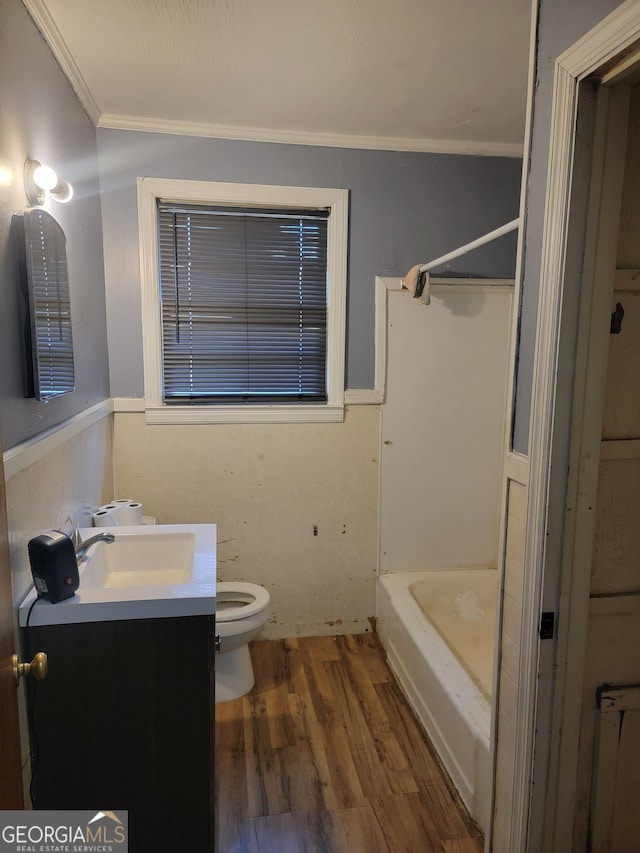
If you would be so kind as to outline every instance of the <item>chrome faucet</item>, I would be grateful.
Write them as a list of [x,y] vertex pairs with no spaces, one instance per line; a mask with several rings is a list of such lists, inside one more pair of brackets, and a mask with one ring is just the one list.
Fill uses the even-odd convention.
[[95,535],[83,541],[77,531],[77,540],[75,544],[75,552],[78,565],[86,558],[88,549],[93,545],[99,542],[112,543],[115,539],[115,534],[111,532],[103,532]]

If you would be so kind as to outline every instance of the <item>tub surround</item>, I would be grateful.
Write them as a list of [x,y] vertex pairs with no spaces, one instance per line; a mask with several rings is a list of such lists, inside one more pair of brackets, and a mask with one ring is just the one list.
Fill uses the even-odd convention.
[[[513,282],[474,280],[433,286],[430,306],[420,306],[391,278],[382,280],[387,288],[387,394],[382,410],[380,505],[380,572],[377,609],[378,627],[392,666],[468,809],[484,829],[489,829],[492,797],[491,717],[497,589],[495,568],[479,570],[472,567],[498,565],[502,474],[507,421],[505,403],[510,382]],[[476,579],[486,572],[489,583],[481,596],[474,586],[457,590],[459,578],[477,572]],[[407,370],[407,364],[420,364],[419,394],[414,371]],[[408,586],[422,576],[414,588],[427,614],[422,611]],[[478,614],[483,625],[481,636],[475,629]],[[470,619],[459,618],[463,610]]]
[[388,293],[386,400],[382,408],[380,511],[380,571],[385,572],[409,572],[430,569],[497,564],[502,464],[506,418],[505,403],[509,371],[509,351],[513,282],[478,280],[459,281],[452,284],[432,283],[430,306],[421,305],[393,279],[385,279]]

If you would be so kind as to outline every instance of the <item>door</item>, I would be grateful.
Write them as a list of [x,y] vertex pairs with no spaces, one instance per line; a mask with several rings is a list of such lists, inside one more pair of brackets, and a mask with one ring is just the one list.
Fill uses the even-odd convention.
[[21,765],[17,693],[13,678],[11,656],[16,651],[13,618],[13,608],[6,501],[6,494],[1,439],[0,435],[0,710],[0,766],[3,770],[0,774],[0,810],[22,809],[24,805]]
[[[583,693],[588,687],[584,674],[596,658],[588,644],[596,636],[591,621],[591,569],[601,442],[602,415],[616,263],[616,250],[625,157],[629,72],[640,56],[640,2],[633,0],[604,21],[557,60],[541,272],[541,283],[530,446],[531,469],[526,537],[524,614],[528,614],[522,637],[516,753],[523,771],[514,784],[514,850],[586,850],[585,798],[580,788],[590,784],[592,743],[587,750],[580,729],[581,720],[594,719],[596,690],[592,690],[583,715]],[[555,614],[554,638],[541,640],[539,633],[541,612]],[[608,594],[600,599],[599,609],[611,609]]]

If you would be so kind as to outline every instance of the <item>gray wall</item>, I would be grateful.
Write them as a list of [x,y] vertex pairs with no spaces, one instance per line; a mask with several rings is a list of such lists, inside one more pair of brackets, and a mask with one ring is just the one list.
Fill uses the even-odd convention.
[[[101,222],[98,188],[95,130],[20,0],[0,0],[0,165],[9,166],[13,174],[11,186],[0,186],[0,423],[5,450],[53,426],[109,396]],[[51,202],[47,209],[60,223],[66,234],[71,293],[77,391],[46,403],[24,398],[23,339],[21,328],[17,264],[11,221],[13,214],[22,214],[28,206],[23,185],[23,164],[28,155],[56,168],[59,175],[73,184],[76,195],[70,204],[62,205]]]
[[534,105],[530,166],[527,184],[527,221],[524,245],[524,281],[522,294],[519,354],[516,382],[516,399],[513,446],[516,451],[527,454],[528,443],[537,312],[541,259],[545,196],[550,134],[555,59],[619,5],[619,0],[539,0],[539,27],[537,51],[536,90]]
[[[117,130],[97,129],[103,217],[111,387],[113,396],[143,396],[143,378],[136,186],[136,176],[267,184],[347,188],[350,192],[350,226],[347,355],[347,388],[370,388],[374,383],[374,279],[376,275],[403,276],[413,264],[430,260],[518,216],[521,161],[511,159],[385,152],[221,140]],[[513,277],[516,237],[510,235],[443,268],[443,275]]]

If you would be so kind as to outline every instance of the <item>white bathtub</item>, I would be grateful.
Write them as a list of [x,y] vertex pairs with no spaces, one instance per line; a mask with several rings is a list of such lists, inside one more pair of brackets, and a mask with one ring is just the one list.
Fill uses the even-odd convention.
[[378,583],[377,630],[387,653],[390,665],[422,723],[470,814],[485,832],[489,823],[492,774],[490,752],[491,693],[495,620],[497,570],[493,569],[449,569],[414,573],[395,573],[381,576]]

